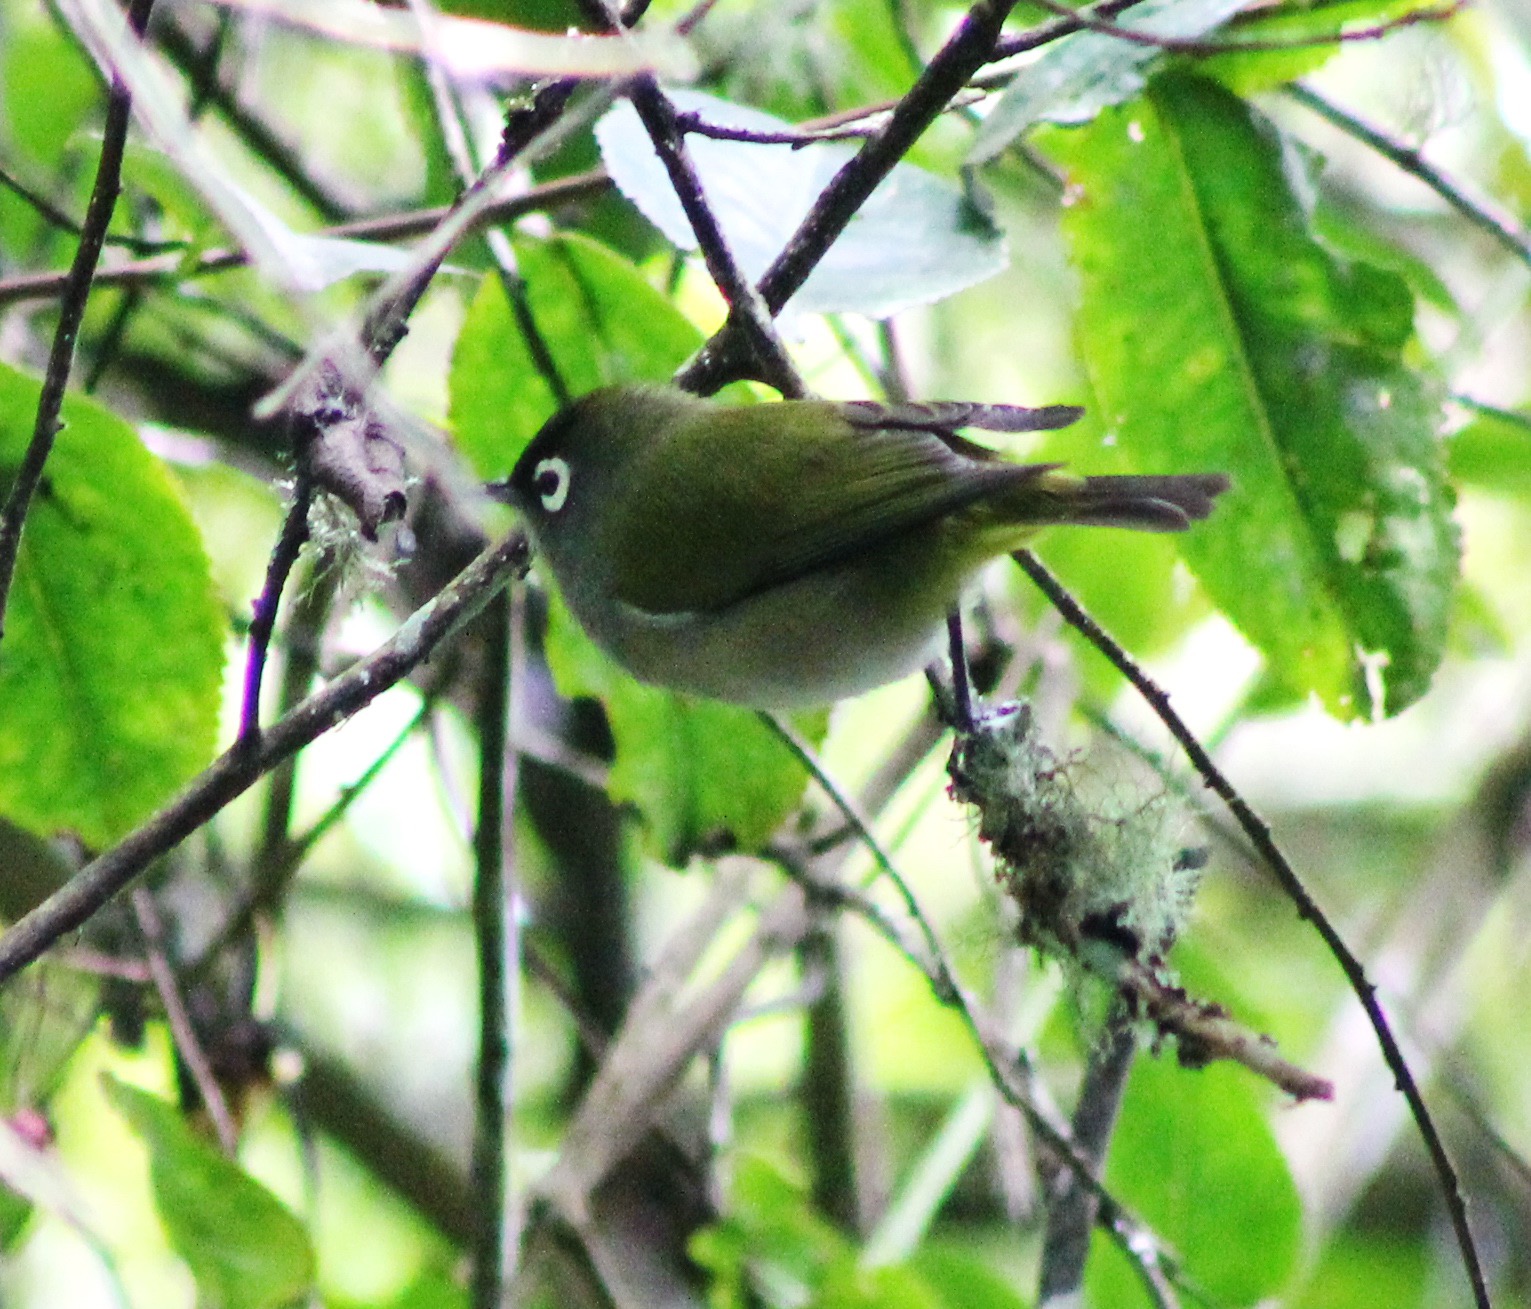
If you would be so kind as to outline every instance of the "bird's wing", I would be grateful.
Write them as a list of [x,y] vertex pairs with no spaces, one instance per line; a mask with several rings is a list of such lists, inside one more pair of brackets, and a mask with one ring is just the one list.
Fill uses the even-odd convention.
[[[663,614],[721,609],[760,591],[820,569],[1053,467],[1012,465],[956,437],[948,423],[971,421],[972,407],[880,406],[815,402],[710,410],[698,421],[676,424],[632,468],[629,485],[643,488],[641,500],[619,487],[604,548],[612,564],[617,598],[647,612]],[[770,440],[758,438],[769,414]]]

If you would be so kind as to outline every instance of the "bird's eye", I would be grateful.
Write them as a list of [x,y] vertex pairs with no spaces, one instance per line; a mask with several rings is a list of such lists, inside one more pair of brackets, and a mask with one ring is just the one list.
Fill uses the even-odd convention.
[[534,469],[533,485],[545,510],[555,514],[564,506],[570,489],[571,475],[568,463],[560,457],[552,457],[541,460]]

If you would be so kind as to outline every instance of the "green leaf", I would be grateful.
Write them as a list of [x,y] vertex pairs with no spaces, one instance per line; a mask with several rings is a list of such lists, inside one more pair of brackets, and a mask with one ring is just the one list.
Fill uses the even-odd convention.
[[814,1211],[804,1191],[759,1157],[746,1156],[738,1160],[727,1217],[695,1233],[689,1244],[690,1256],[713,1276],[710,1304],[729,1307],[759,1304],[800,1306],[812,1302],[813,1290],[829,1266],[847,1257],[852,1249],[844,1236]]
[[1027,1303],[1015,1288],[1012,1280],[975,1255],[956,1248],[934,1244],[925,1247],[913,1257],[909,1264],[947,1309],[1028,1309]]
[[62,171],[64,156],[75,133],[97,107],[102,96],[98,74],[75,40],[57,23],[28,6],[7,6],[6,23],[15,25],[0,55],[0,74],[7,145],[32,161]]
[[1531,498],[1531,419],[1521,414],[1484,407],[1474,407],[1472,420],[1451,437],[1448,447],[1448,463],[1454,479],[1492,493],[1524,499]]
[[[1085,123],[1107,108],[1134,97],[1144,86],[1144,68],[1162,52],[1155,45],[1128,41],[1107,33],[1078,32],[1050,45],[1040,57],[1020,70],[984,119],[969,151],[967,164],[977,166],[994,158],[1025,132],[1044,119],[1065,124]],[[1237,12],[1247,0],[1145,0],[1117,19],[1118,25],[1158,37],[1188,40],[1204,36]]]
[[199,1304],[210,1309],[277,1309],[295,1302],[312,1287],[315,1276],[315,1257],[304,1228],[273,1195],[213,1147],[193,1133],[171,1105],[146,1092],[106,1076],[105,1093],[149,1148],[151,1178],[156,1206],[173,1248],[189,1267],[198,1285]]
[[[595,697],[604,704],[617,749],[608,788],[613,801],[633,804],[643,816],[645,837],[656,856],[679,868],[695,853],[730,849],[759,850],[798,803],[808,778],[792,753],[753,711],[657,689],[635,681],[588,640],[561,602],[550,611],[547,654],[560,695]],[[826,712],[796,716],[796,727],[816,743],[822,739],[828,724]]]
[[1312,237],[1299,196],[1307,184],[1287,171],[1301,160],[1244,104],[1212,82],[1177,75],[1157,81],[1146,99],[1106,113],[1086,130],[1050,133],[1047,146],[1067,169],[1070,200],[1063,227],[1082,287],[1079,338],[1103,416],[1141,469],[1226,471],[1236,480],[1211,520],[1186,535],[1180,548],[1213,598],[1266,657],[1271,675],[1296,692],[1316,691],[1337,716],[1395,714],[1423,695],[1443,653],[1459,551],[1430,388],[1401,361],[1412,334],[1412,300],[1402,280],[1369,265],[1339,261]]
[[824,1271],[812,1303],[815,1309],[943,1309],[942,1303],[917,1274],[903,1265],[890,1265],[871,1268],[862,1265],[856,1256],[848,1254],[828,1265]]
[[1289,4],[1253,12],[1229,34],[1230,43],[1259,42],[1282,48],[1233,52],[1201,61],[1197,71],[1218,80],[1241,94],[1250,94],[1290,82],[1314,72],[1342,49],[1344,34],[1392,23],[1422,11],[1440,12],[1437,0],[1322,0],[1318,3]]
[[[701,333],[630,264],[598,243],[567,234],[547,241],[518,237],[515,250],[532,317],[570,394],[577,396],[608,383],[665,380],[701,345]],[[510,471],[522,449],[556,407],[553,394],[535,364],[498,279],[486,279],[468,312],[454,351],[450,377],[451,417],[459,447],[483,477],[502,477]]]
[[1369,1309],[1384,1304],[1391,1309],[1417,1309],[1425,1304],[1438,1303],[1439,1282],[1432,1279],[1430,1254],[1433,1242],[1426,1234],[1407,1231],[1401,1221],[1398,1228],[1358,1232],[1342,1229],[1332,1238],[1301,1294],[1292,1301],[1295,1309]]
[[[804,313],[856,312],[881,319],[909,307],[938,300],[999,273],[1009,260],[1001,232],[957,187],[913,165],[899,164],[859,211],[788,306]],[[746,275],[756,281],[779,254],[825,186],[855,152],[850,146],[817,143],[803,148],[719,140],[693,134],[687,143],[704,189],[737,261]],[[631,104],[625,101],[608,111],[595,128],[604,162],[618,188],[680,249],[696,249],[697,241],[667,174]],[[679,110],[700,112],[709,122],[760,132],[790,131],[792,125],[767,114],[694,92],[670,93]]]
[[[1220,1063],[1194,1072],[1177,1068],[1170,1059],[1140,1057],[1130,1079],[1121,1119],[1109,1153],[1106,1184],[1181,1254],[1192,1282],[1204,1290],[1210,1303],[1245,1306],[1278,1293],[1292,1276],[1301,1240],[1301,1202],[1257,1097],[1258,1085],[1244,1069]],[[1136,1279],[1124,1263],[1092,1258],[1086,1276],[1091,1304],[1119,1306],[1141,1302],[1124,1289]]]
[[[94,848],[109,845],[127,832],[211,759],[218,719],[225,622],[199,535],[169,474],[143,447],[132,428],[101,406],[72,396],[63,404],[63,426],[27,518],[0,651],[0,814],[45,836],[68,829]],[[39,383],[0,365],[0,484],[9,486],[30,437],[39,395]]]

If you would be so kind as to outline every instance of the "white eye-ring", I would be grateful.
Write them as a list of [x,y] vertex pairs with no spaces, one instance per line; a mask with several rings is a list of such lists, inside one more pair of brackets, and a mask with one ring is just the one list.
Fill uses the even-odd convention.
[[549,457],[538,462],[534,470],[533,485],[545,510],[555,514],[563,507],[567,499],[571,482],[571,473],[568,463],[561,457]]

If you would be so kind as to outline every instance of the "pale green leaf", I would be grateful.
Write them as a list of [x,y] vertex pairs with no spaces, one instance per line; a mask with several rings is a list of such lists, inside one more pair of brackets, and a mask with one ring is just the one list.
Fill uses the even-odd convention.
[[305,1229],[275,1197],[217,1149],[194,1133],[171,1105],[146,1092],[109,1077],[104,1082],[109,1099],[148,1147],[155,1203],[173,1248],[189,1267],[197,1283],[202,1309],[281,1309],[298,1301],[313,1286],[315,1258]]
[[[91,846],[106,846],[121,837],[211,760],[217,726],[226,623],[199,535],[169,473],[142,445],[132,428],[96,403],[70,396],[63,407],[63,425],[27,519],[0,650],[0,814],[44,835],[70,830]],[[9,484],[30,438],[39,383],[0,365],[0,484]]]
[[[858,212],[789,304],[789,311],[813,313],[850,312],[885,318],[907,307],[936,301],[1000,272],[1008,260],[1003,238],[995,226],[957,187],[913,165],[900,164]],[[742,272],[756,281],[780,253],[825,186],[855,152],[852,146],[819,143],[803,147],[719,140],[693,134],[687,143],[705,193]],[[617,186],[677,247],[693,250],[698,243],[669,178],[632,106],[625,102],[607,112],[595,129],[604,161]],[[699,112],[708,122],[765,133],[790,130],[791,125],[765,113],[693,92],[673,92],[679,110]]]

